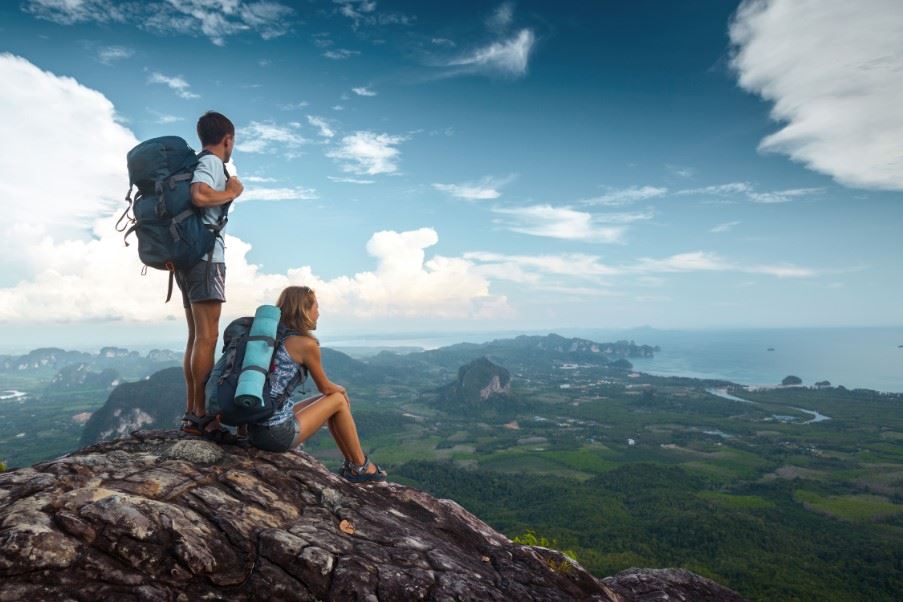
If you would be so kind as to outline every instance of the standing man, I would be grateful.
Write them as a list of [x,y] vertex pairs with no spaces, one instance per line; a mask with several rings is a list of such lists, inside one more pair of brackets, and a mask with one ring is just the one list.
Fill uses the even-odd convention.
[[234,435],[222,429],[216,416],[206,416],[205,397],[205,383],[213,367],[222,304],[225,300],[224,230],[230,203],[242,193],[243,186],[237,177],[230,177],[224,164],[229,162],[235,142],[235,128],[231,121],[220,113],[209,111],[200,117],[197,123],[197,133],[203,149],[191,182],[191,202],[201,210],[203,223],[217,232],[213,249],[205,258],[189,269],[175,271],[175,279],[182,293],[188,329],[188,339],[183,364],[187,393],[187,407],[182,426],[182,431],[220,442],[234,442]]

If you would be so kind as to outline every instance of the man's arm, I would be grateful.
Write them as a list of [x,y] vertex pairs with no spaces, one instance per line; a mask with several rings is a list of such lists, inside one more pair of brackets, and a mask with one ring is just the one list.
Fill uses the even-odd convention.
[[237,177],[229,177],[225,191],[216,191],[206,183],[200,182],[193,183],[191,186],[191,200],[194,205],[202,208],[222,205],[232,201],[240,195],[243,190],[243,186]]

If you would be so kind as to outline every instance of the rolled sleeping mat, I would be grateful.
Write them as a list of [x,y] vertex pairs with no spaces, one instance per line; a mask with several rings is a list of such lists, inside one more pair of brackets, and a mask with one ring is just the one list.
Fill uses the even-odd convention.
[[275,338],[282,311],[277,307],[270,305],[261,305],[257,310],[251,327],[240,374],[235,393],[235,403],[243,408],[262,407],[264,403],[263,397],[264,389],[276,343]]

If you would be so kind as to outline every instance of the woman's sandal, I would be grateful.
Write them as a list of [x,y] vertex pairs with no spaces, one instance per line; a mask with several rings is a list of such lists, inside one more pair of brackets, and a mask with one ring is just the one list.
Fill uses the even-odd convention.
[[[368,482],[381,482],[386,480],[388,473],[377,464],[373,464],[366,455],[364,463],[360,465],[354,464],[353,462],[347,461],[340,474],[347,480],[355,483]],[[371,464],[375,467],[375,471],[371,473],[368,470]]]

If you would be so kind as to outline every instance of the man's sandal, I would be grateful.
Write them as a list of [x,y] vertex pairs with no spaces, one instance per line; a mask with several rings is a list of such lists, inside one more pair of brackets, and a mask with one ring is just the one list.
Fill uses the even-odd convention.
[[197,416],[191,412],[186,412],[181,419],[181,432],[191,435],[198,436],[203,436],[203,433],[207,426],[211,421],[215,420],[215,416],[206,415],[202,417]]
[[220,426],[212,429],[206,428],[217,419],[216,415],[207,415],[199,417],[190,412],[186,412],[183,417],[181,431],[187,434],[200,437],[208,441],[220,444],[235,445],[246,448],[251,446],[248,437],[241,437],[234,434]]
[[[371,463],[366,455],[364,463],[359,465],[353,463],[347,460],[347,467],[343,467],[342,475],[346,480],[357,483],[366,482],[381,482],[386,480],[388,473],[377,464]],[[371,473],[367,471],[371,465],[375,466],[375,471]]]

